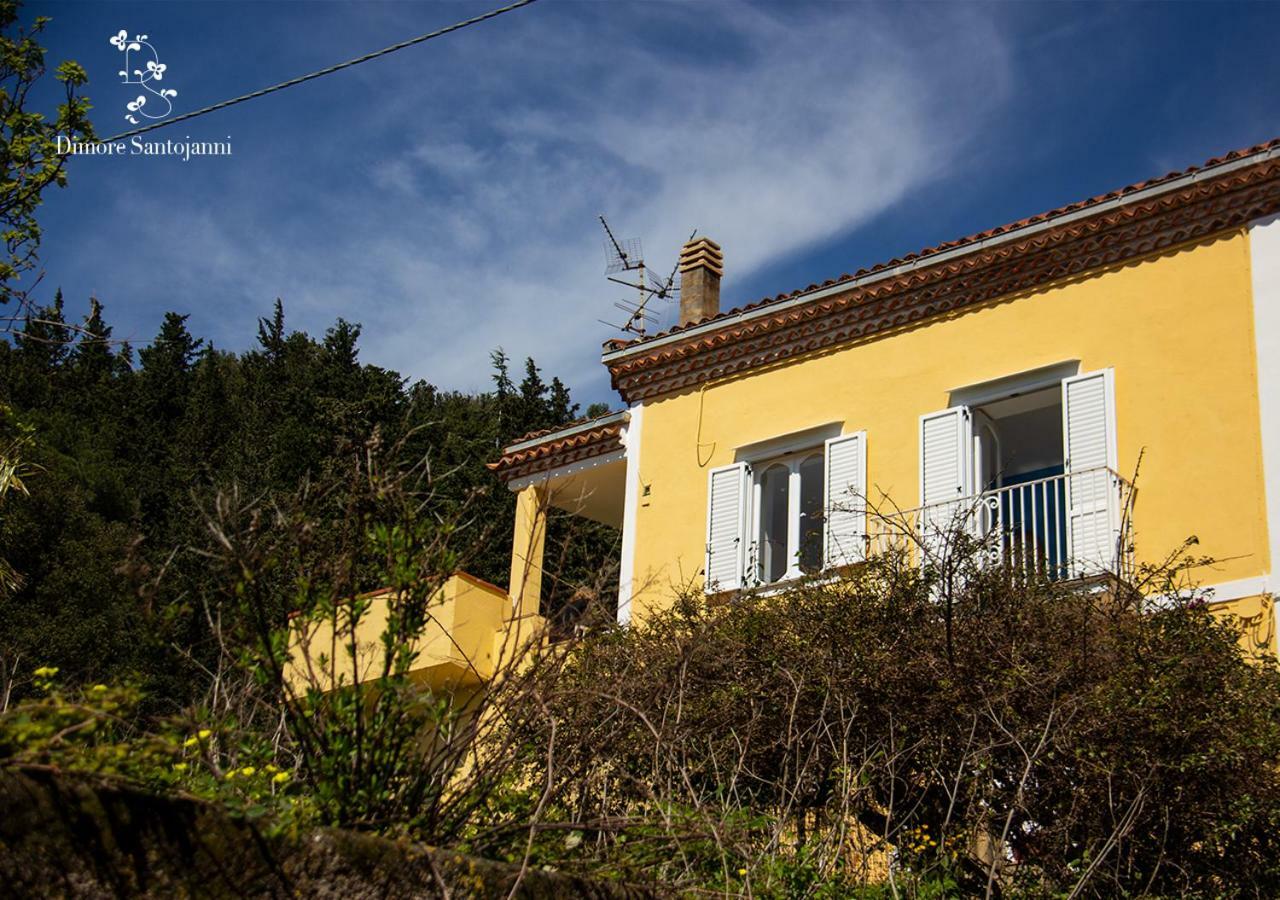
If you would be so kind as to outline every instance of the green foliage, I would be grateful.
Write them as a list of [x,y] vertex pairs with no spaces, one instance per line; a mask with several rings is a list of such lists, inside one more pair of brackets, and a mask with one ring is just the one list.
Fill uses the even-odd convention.
[[[376,438],[349,455],[349,469],[339,481],[267,506],[238,506],[234,496],[223,496],[209,518],[209,603],[230,613],[226,620],[239,625],[223,639],[233,652],[232,664],[267,698],[284,698],[279,711],[320,822],[359,828],[409,828],[438,807],[456,767],[456,745],[446,764],[431,765],[439,757],[423,747],[427,735],[447,745],[472,711],[464,699],[434,694],[413,681],[421,637],[432,620],[436,593],[455,570],[471,536],[458,531],[456,518],[465,512],[434,501],[423,467],[385,463],[402,457],[398,448],[382,448]],[[377,599],[361,593],[361,574],[373,570],[386,591]],[[331,501],[341,504],[342,524],[336,534],[326,533],[324,517]],[[290,621],[279,616],[283,594],[298,616]],[[385,608],[381,626],[369,632],[376,602]],[[435,509],[436,515],[419,515],[422,509]]]
[[[32,442],[31,428],[17,421],[11,409],[6,405],[0,403],[0,513],[3,513],[3,504],[7,495],[14,494],[29,495],[25,482],[36,470],[24,460],[23,455]],[[23,585],[23,577],[4,558],[0,556],[0,597],[13,592]]]
[[[243,498],[292,497],[303,484],[324,482],[346,469],[348,453],[376,431],[402,451],[405,461],[427,461],[435,474],[434,496],[443,509],[468,508],[464,529],[478,537],[466,570],[497,585],[506,583],[515,503],[484,465],[525,431],[559,425],[577,412],[557,378],[546,384],[530,360],[523,382],[514,385],[500,368],[498,389],[485,395],[448,392],[359,361],[359,326],[339,320],[320,341],[286,328],[283,305],[277,300],[272,315],[259,321],[257,347],[237,355],[218,350],[189,332],[185,315],[167,314],[154,340],[141,347],[134,367],[130,349],[115,342],[103,306],[95,300],[77,326],[59,294],[45,307],[30,309],[12,344],[0,342],[0,398],[30,430],[22,457],[38,476],[24,479],[31,496],[11,495],[0,513],[0,556],[25,578],[20,589],[0,593],[0,658],[21,670],[42,663],[59,666],[70,681],[138,679],[149,704],[172,712],[197,699],[193,691],[221,651],[209,633],[202,592],[208,563],[189,549],[205,542],[204,511],[217,489],[235,487]],[[548,592],[548,609],[569,600],[579,586],[597,581],[617,537],[611,529],[592,525],[585,531],[557,516],[549,550],[564,566]],[[382,586],[376,566],[357,573],[360,591]],[[344,513],[336,503],[318,512],[328,533]],[[281,591],[275,617],[287,615],[291,600]],[[159,594],[150,586],[162,573],[167,588]]]
[[[531,659],[513,658],[484,691],[432,692],[411,675],[437,587],[472,550],[468,506],[434,494],[427,472],[375,437],[340,456],[330,476],[285,498],[242,500],[228,492],[207,512],[203,601],[220,654],[204,699],[179,717],[150,714],[138,687],[63,687],[58,672],[42,667],[29,697],[0,718],[0,758],[105,772],[218,800],[247,815],[270,815],[280,828],[332,824],[398,834],[504,861],[661,885],[676,891],[769,897],[1268,897],[1280,890],[1280,672],[1272,658],[1246,658],[1235,625],[1215,618],[1198,599],[1152,604],[1144,591],[1117,578],[1098,590],[1032,579],[962,558],[950,593],[895,556],[878,557],[836,580],[810,580],[778,593],[712,606],[697,592],[632,628],[596,630],[580,641],[547,644]],[[391,590],[386,618],[359,673],[348,652],[374,611],[375,598],[358,592],[366,573]]]
[[57,65],[54,78],[63,85],[63,99],[52,118],[28,108],[28,95],[46,73],[45,49],[36,41],[51,19],[38,16],[29,30],[18,26],[19,3],[14,0],[0,1],[0,163],[0,238],[4,240],[5,254],[0,260],[0,304],[19,294],[15,281],[34,266],[42,234],[35,215],[41,203],[43,192],[49,185],[66,186],[65,158],[57,146],[57,136],[79,141],[95,137],[88,115],[90,104],[80,91],[89,80],[83,67],[71,59]]
[[142,695],[137,686],[114,686],[100,683],[78,688],[65,685],[56,667],[40,667],[34,671],[34,693],[0,717],[0,759],[11,765],[48,765],[67,770],[124,778],[160,792],[180,792],[223,804],[232,812],[252,818],[271,816],[272,828],[296,828],[316,821],[310,796],[296,789],[293,772],[277,764],[271,743],[251,731],[220,732],[176,718],[159,720],[141,715]]
[[[892,558],[880,558],[839,582],[811,582],[781,593],[709,607],[699,594],[631,629],[587,637],[548,689],[557,765],[579,774],[547,816],[601,835],[588,867],[703,889],[731,889],[708,873],[707,864],[729,873],[743,860],[754,896],[819,895],[834,884],[843,896],[884,881],[898,895],[925,897],[986,894],[1001,896],[1268,896],[1280,889],[1276,824],[1280,822],[1280,674],[1273,658],[1245,658],[1236,625],[1216,619],[1198,600],[1155,607],[1129,586],[1116,581],[1106,593],[1022,580],[1003,571],[971,566],[954,596],[942,603],[932,582]],[[548,752],[551,731],[529,736],[531,767]],[[697,817],[677,822],[668,809],[696,810]],[[646,841],[619,841],[639,829]],[[698,839],[707,852],[689,854]]]

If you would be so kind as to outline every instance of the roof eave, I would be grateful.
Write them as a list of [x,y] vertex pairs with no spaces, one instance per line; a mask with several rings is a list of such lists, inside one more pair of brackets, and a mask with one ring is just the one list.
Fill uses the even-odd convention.
[[537,437],[521,441],[503,448],[504,455],[566,439],[583,432],[617,423],[629,422],[630,414],[628,410],[622,410],[617,412],[587,420],[568,427],[541,435]]
[[1053,216],[954,248],[920,257],[893,267],[879,270],[823,287],[813,289],[779,302],[765,302],[751,309],[717,318],[701,324],[603,353],[602,363],[609,365],[669,344],[673,344],[809,303],[909,273],[919,269],[941,264],[1008,243],[1019,241],[1040,232],[1091,217],[1182,189],[1192,184],[1280,157],[1280,144],[1242,157],[1197,169],[1191,173],[1079,209]]

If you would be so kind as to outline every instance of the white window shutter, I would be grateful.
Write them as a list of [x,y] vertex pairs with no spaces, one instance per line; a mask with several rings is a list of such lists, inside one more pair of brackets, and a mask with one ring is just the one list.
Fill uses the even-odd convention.
[[970,494],[972,437],[970,410],[962,405],[920,416],[920,494],[922,507],[918,523],[924,556],[923,563],[936,565],[949,553],[951,533],[965,524],[960,519],[965,510],[965,499]]
[[1118,485],[1114,473],[1117,462],[1113,369],[1106,369],[1064,379],[1062,383],[1064,466],[1067,476],[1067,525],[1068,547],[1074,576],[1081,577],[1109,571],[1115,563],[1119,533],[1119,508]]
[[828,568],[849,565],[862,560],[865,555],[866,511],[866,431],[831,438],[825,442],[824,463],[825,516],[824,529],[824,565]]
[[710,470],[708,477],[707,539],[705,569],[705,590],[709,593],[740,588],[743,583],[745,564],[745,530],[749,469],[744,462]]
[[970,413],[968,407],[958,406],[921,416],[921,505],[926,506],[960,500],[969,493],[971,435],[970,430]]

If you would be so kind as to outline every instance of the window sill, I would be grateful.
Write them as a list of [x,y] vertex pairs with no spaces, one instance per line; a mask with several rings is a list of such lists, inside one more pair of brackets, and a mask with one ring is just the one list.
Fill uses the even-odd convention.
[[775,582],[732,589],[709,592],[705,595],[717,603],[743,597],[767,597],[776,595],[804,584],[823,586],[835,583],[845,576],[850,566],[825,569],[816,573],[784,577]]

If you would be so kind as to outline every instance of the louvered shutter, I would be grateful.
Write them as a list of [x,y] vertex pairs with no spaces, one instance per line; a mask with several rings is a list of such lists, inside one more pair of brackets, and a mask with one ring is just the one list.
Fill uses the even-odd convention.
[[1067,476],[1067,530],[1069,554],[1074,575],[1082,577],[1110,570],[1114,564],[1119,534],[1118,483],[1114,474],[1117,462],[1114,416],[1114,377],[1111,369],[1065,378],[1062,383],[1064,466]]
[[949,534],[963,525],[960,519],[970,487],[972,437],[968,407],[958,406],[920,417],[920,488],[922,508],[919,523],[926,563],[935,562],[947,552]]
[[866,432],[859,432],[827,440],[825,444],[824,463],[825,518],[824,529],[824,563],[827,568],[849,565],[863,559],[865,555],[866,513]]
[[962,499],[967,494],[969,478],[970,414],[967,407],[955,407],[921,417],[921,503],[926,506]]
[[743,583],[745,560],[744,552],[747,490],[749,469],[744,462],[711,470],[708,476],[707,538],[705,568],[705,590],[709,593],[740,588]]

